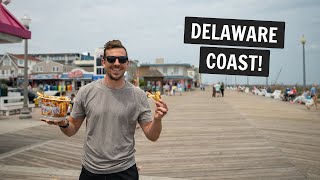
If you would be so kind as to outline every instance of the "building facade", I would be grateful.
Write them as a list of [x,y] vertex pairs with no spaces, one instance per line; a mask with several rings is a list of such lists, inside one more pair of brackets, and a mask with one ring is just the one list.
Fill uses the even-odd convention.
[[92,60],[93,62],[94,57],[90,56],[90,54],[84,55],[86,54],[76,53],[46,53],[44,54],[29,54],[32,56],[42,61],[50,60],[53,61],[57,62],[61,64],[69,65],[73,65],[74,63],[74,61],[83,60]]
[[[16,55],[7,53],[5,54],[4,54],[0,60],[0,79],[3,79],[9,81],[11,86],[21,86],[24,78],[24,64],[25,60],[23,55]],[[28,74],[31,74],[33,68],[40,60],[37,59],[31,56],[27,57],[28,64],[27,62],[28,68]]]
[[92,81],[93,74],[92,72],[88,72],[81,68],[62,64],[50,60],[46,60],[38,63],[33,67],[33,70],[29,78],[32,84],[32,87],[36,88],[43,85],[43,90],[72,91],[79,90],[80,87],[86,85]]
[[155,68],[164,75],[164,82],[162,83],[167,83],[172,85],[176,84],[181,83],[182,87],[185,87],[186,90],[189,86],[189,88],[194,87],[194,76],[195,74],[193,68],[194,67],[189,64],[185,63],[166,63],[160,64],[162,63],[159,63],[155,64],[141,64],[140,67],[143,68]]

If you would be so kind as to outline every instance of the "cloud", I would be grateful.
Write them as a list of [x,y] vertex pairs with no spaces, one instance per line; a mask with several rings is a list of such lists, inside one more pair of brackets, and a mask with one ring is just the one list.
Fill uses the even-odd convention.
[[[320,12],[320,1],[281,0],[283,1],[269,0],[265,1],[251,0],[237,1],[239,0],[217,1],[205,0],[201,1],[187,0],[167,0],[150,2],[146,0],[129,1],[113,0],[94,0],[43,1],[35,0],[21,1],[15,0],[8,7],[9,11],[18,18],[26,14],[32,18],[31,28],[33,37],[30,41],[29,51],[33,53],[64,52],[93,52],[95,48],[102,46],[107,41],[113,39],[119,39],[123,41],[133,59],[138,59],[144,62],[153,62],[156,57],[164,57],[167,63],[181,61],[198,66],[199,62],[199,45],[183,44],[184,26],[184,16],[262,20],[286,21],[285,49],[271,49],[270,79],[275,79],[281,65],[286,69],[279,77],[279,81],[288,82],[302,82],[300,75],[302,74],[301,61],[302,54],[300,38],[303,33],[307,37],[306,54],[309,59],[317,59],[320,39],[318,34],[320,27]],[[308,61],[308,82],[314,82],[319,75],[315,67],[320,67],[320,61]],[[23,53],[23,44],[13,44],[11,45],[0,45],[0,53],[8,52],[17,53]],[[204,79],[209,82],[219,80],[224,76],[212,75],[205,75]],[[249,82],[264,83],[266,78],[251,77]],[[239,76],[238,82],[246,83],[246,77]]]

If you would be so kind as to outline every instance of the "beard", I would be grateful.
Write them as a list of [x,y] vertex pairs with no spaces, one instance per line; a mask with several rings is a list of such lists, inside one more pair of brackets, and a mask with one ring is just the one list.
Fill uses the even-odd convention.
[[113,75],[107,71],[106,72],[106,73],[111,80],[117,81],[121,79],[124,75],[124,73],[123,73],[118,77],[111,76]]

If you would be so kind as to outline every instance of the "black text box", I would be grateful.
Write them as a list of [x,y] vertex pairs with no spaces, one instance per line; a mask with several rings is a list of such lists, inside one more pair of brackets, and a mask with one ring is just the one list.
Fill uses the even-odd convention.
[[259,76],[268,77],[269,73],[270,51],[268,50],[245,49],[231,48],[202,47],[201,47],[200,48],[200,56],[199,69],[199,73],[216,74],[240,75],[253,76]]
[[271,48],[284,48],[285,22],[269,21],[240,20],[232,19],[204,18],[196,17],[185,17],[185,22],[184,43],[195,44],[221,45],[234,46],[260,47]]

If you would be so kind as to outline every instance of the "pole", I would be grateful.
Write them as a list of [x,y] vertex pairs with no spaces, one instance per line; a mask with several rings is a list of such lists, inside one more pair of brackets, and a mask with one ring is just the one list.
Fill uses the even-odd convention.
[[32,118],[32,117],[29,110],[28,105],[28,86],[29,82],[28,77],[28,60],[27,56],[28,52],[28,41],[29,40],[25,39],[25,44],[24,61],[25,61],[24,68],[24,100],[23,109],[21,111],[21,115],[20,113],[19,119],[28,119]]
[[305,64],[305,45],[303,42],[303,84],[304,90],[306,87],[306,79]]
[[268,87],[268,77],[266,77],[266,87]]
[[227,76],[225,76],[225,85],[226,87],[228,83],[227,82]]

